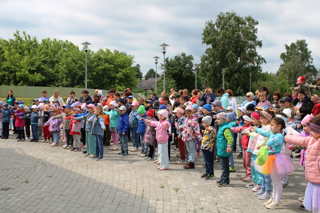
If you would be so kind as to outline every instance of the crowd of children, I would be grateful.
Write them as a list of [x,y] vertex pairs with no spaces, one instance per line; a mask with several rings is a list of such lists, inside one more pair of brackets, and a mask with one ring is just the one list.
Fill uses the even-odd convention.
[[[241,178],[258,199],[267,201],[263,204],[269,209],[281,208],[280,201],[284,189],[288,184],[288,175],[295,171],[292,156],[292,149],[301,149],[301,166],[304,166],[308,183],[304,198],[299,198],[304,202],[300,208],[319,213],[320,193],[320,117],[316,107],[312,110],[313,114],[301,116],[303,112],[302,108],[296,108],[291,104],[296,100],[286,97],[270,107],[265,93],[260,95],[261,99],[257,107],[256,101],[252,101],[239,108],[240,116],[231,105],[224,109],[221,102],[212,94],[200,97],[203,102],[202,106],[196,105],[198,99],[194,90],[192,99],[186,96],[184,90],[182,96],[174,94],[170,97],[164,93],[160,100],[154,93],[147,101],[140,97],[137,102],[130,93],[119,94],[111,89],[109,94],[104,98],[100,93],[91,100],[84,102],[74,102],[69,105],[59,106],[59,103],[35,100],[31,107],[25,107],[22,102],[16,101],[14,108],[10,108],[7,103],[0,103],[2,139],[7,139],[9,135],[9,124],[11,114],[15,117],[15,126],[18,133],[17,139],[21,143],[30,137],[30,126],[32,135],[31,142],[42,142],[47,143],[51,142],[51,147],[58,147],[61,141],[65,141],[61,148],[76,152],[83,151],[85,157],[89,157],[98,161],[103,159],[105,140],[114,141],[109,150],[120,150],[119,155],[126,156],[131,153],[141,150],[138,156],[158,164],[158,170],[169,170],[170,145],[175,145],[179,151],[177,164],[182,165],[184,169],[195,169],[196,156],[203,154],[205,173],[200,176],[206,180],[215,180],[214,163],[220,162],[221,175],[217,183],[219,187],[226,187],[230,185],[230,172],[235,172],[233,153],[239,136],[242,154],[237,157],[243,158],[243,166],[245,173]],[[319,96],[313,96],[313,100],[319,102]],[[132,141],[132,148],[128,147],[128,141]],[[154,160],[156,149],[158,153],[158,158]],[[297,122],[297,114],[301,120]]]

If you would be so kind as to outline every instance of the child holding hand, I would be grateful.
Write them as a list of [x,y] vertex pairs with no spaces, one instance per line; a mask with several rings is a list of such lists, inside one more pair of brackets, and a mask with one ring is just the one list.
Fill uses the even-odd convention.
[[[63,119],[53,119],[53,117],[50,117],[48,121],[44,123],[44,127],[48,127],[49,130],[52,135],[53,139],[53,142],[51,144],[52,147],[58,146],[59,145],[60,129],[60,125],[63,121]],[[52,111],[52,116],[56,116],[60,113],[58,108],[53,108]]]
[[96,108],[95,106],[94,113],[95,117],[92,125],[92,129],[91,134],[95,136],[96,150],[96,156],[92,158],[94,158],[98,161],[103,159],[103,139],[105,127],[103,117],[103,110],[101,106],[97,106]]

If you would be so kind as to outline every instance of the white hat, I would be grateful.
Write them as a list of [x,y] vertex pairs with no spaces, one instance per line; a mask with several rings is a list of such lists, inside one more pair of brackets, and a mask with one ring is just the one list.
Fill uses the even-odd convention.
[[234,112],[235,110],[232,106],[229,106],[225,109],[228,111],[230,111]]
[[282,112],[287,115],[288,118],[292,118],[292,113],[291,109],[287,108],[282,111]]
[[121,111],[126,111],[126,107],[124,106],[122,106],[118,109]]
[[238,107],[238,108],[241,112],[246,113],[246,107],[244,106],[242,107]]
[[103,108],[103,110],[108,111],[109,109],[109,108],[106,104]]
[[38,109],[38,106],[37,105],[33,105],[32,104],[31,109]]
[[116,100],[115,102],[114,100],[110,102],[110,105],[114,105],[112,106],[116,107],[119,105],[116,103]]

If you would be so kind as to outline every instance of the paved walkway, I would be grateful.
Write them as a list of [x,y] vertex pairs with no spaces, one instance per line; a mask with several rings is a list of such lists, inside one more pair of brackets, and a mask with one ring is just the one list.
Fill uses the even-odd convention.
[[[214,181],[205,181],[199,177],[205,171],[202,167],[202,157],[197,157],[196,170],[186,170],[170,161],[170,171],[157,171],[157,165],[134,154],[124,157],[117,155],[117,152],[105,150],[105,160],[99,162],[83,157],[82,153],[71,152],[60,147],[53,148],[44,143],[18,142],[11,137],[8,141],[0,139],[0,159],[1,163],[0,180],[0,212],[70,212],[106,212],[110,213],[115,212],[184,212],[213,212],[217,213],[232,212],[300,212],[299,208],[300,202],[296,199],[303,195],[306,184],[303,170],[299,165],[293,176],[289,176],[290,186],[285,189],[281,201],[284,209],[274,211],[265,209],[262,204],[244,184],[239,178],[243,173],[241,160],[235,160],[237,173],[231,173],[231,187],[219,188]],[[215,174],[219,177],[220,171],[216,164]],[[295,157],[295,164],[298,165],[298,161]],[[172,155],[176,155],[176,151],[172,151]]]

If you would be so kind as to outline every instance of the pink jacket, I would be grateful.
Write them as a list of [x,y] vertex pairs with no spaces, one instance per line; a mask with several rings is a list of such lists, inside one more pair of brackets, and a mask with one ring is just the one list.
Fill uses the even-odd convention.
[[156,138],[158,143],[164,143],[168,142],[168,140],[169,136],[167,131],[171,126],[170,122],[167,120],[163,120],[165,121],[150,121],[151,126],[156,127]]
[[311,183],[320,184],[320,154],[319,156],[320,150],[320,138],[316,139],[308,137],[299,137],[291,135],[287,135],[286,137],[285,135],[285,141],[288,143],[302,146],[307,147],[307,152],[305,160],[305,169],[306,179]]
[[[241,140],[242,148],[247,149],[248,147],[249,140],[249,136],[245,135],[242,135]],[[251,124],[247,126],[235,127],[231,128],[232,132],[235,133],[240,133],[246,129],[250,128],[251,126]]]

